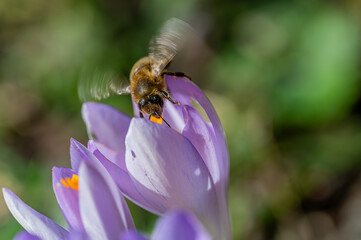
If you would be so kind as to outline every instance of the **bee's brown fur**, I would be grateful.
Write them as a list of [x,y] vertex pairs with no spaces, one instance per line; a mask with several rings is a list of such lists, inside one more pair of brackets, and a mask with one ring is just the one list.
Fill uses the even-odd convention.
[[161,96],[163,99],[161,92],[166,90],[166,85],[164,77],[161,73],[157,77],[157,73],[153,71],[151,66],[152,60],[150,57],[144,57],[135,63],[131,71],[130,76],[130,84],[131,94],[134,101],[138,104],[140,100],[148,97],[155,94]]

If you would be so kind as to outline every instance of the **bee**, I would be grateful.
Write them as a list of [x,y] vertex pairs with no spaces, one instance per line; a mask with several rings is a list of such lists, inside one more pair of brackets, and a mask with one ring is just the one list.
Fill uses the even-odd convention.
[[[139,110],[139,115],[143,118],[144,114],[149,116],[149,120],[161,123],[162,119],[170,128],[170,126],[162,117],[164,106],[164,100],[169,100],[172,104],[179,105],[179,102],[174,101],[168,92],[165,79],[165,75],[169,75],[177,77],[186,77],[190,79],[187,75],[181,72],[168,72],[167,68],[175,56],[183,47],[186,41],[189,37],[192,29],[188,24],[178,19],[173,18],[167,21],[162,27],[158,36],[151,41],[149,49],[149,55],[140,59],[136,62],[131,70],[129,78],[130,82],[130,86],[123,86],[123,83],[116,82],[114,77],[108,76],[93,76],[92,80],[85,82],[86,86],[82,88],[90,90],[88,93],[94,99],[99,100],[109,96],[114,93],[119,95],[126,93],[130,94],[133,100],[137,103]],[[78,93],[84,96],[84,91]]]

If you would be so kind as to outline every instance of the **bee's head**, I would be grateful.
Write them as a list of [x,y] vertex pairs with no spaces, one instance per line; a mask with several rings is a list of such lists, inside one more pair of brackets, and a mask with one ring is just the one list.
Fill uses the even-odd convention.
[[142,99],[139,101],[138,106],[141,112],[146,113],[144,114],[150,115],[157,118],[161,118],[159,117],[162,116],[163,110],[163,104],[164,106],[163,98],[160,96],[156,94],[149,96],[148,98]]

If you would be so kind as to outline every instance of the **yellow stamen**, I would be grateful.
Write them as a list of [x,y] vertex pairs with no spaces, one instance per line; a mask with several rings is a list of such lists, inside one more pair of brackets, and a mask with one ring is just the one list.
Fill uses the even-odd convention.
[[150,121],[160,124],[162,124],[162,118],[159,118],[152,116],[150,117]]
[[69,186],[64,179],[60,179],[61,183],[66,187],[70,187]]
[[61,183],[66,187],[71,188],[75,190],[78,190],[79,189],[78,180],[78,175],[74,174],[73,173],[72,178],[68,178],[68,177],[64,179],[60,179]]

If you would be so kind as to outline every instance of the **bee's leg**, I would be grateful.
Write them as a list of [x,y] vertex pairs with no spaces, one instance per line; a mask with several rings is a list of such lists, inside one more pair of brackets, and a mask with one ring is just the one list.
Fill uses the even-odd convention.
[[170,96],[167,92],[162,90],[163,91],[160,91],[165,98],[169,100],[169,101],[175,105],[180,105],[180,103],[179,102],[175,102]]
[[191,77],[186,74],[182,72],[169,72],[165,71],[160,75],[165,76],[163,75],[168,75],[176,77],[185,77],[191,80]]
[[140,110],[139,112],[140,118],[144,118],[143,114]]
[[[166,124],[169,128],[171,128],[170,124],[165,120],[164,119],[163,117],[156,112],[154,114],[158,117],[162,119]],[[149,118],[150,121],[152,115],[150,115]]]

